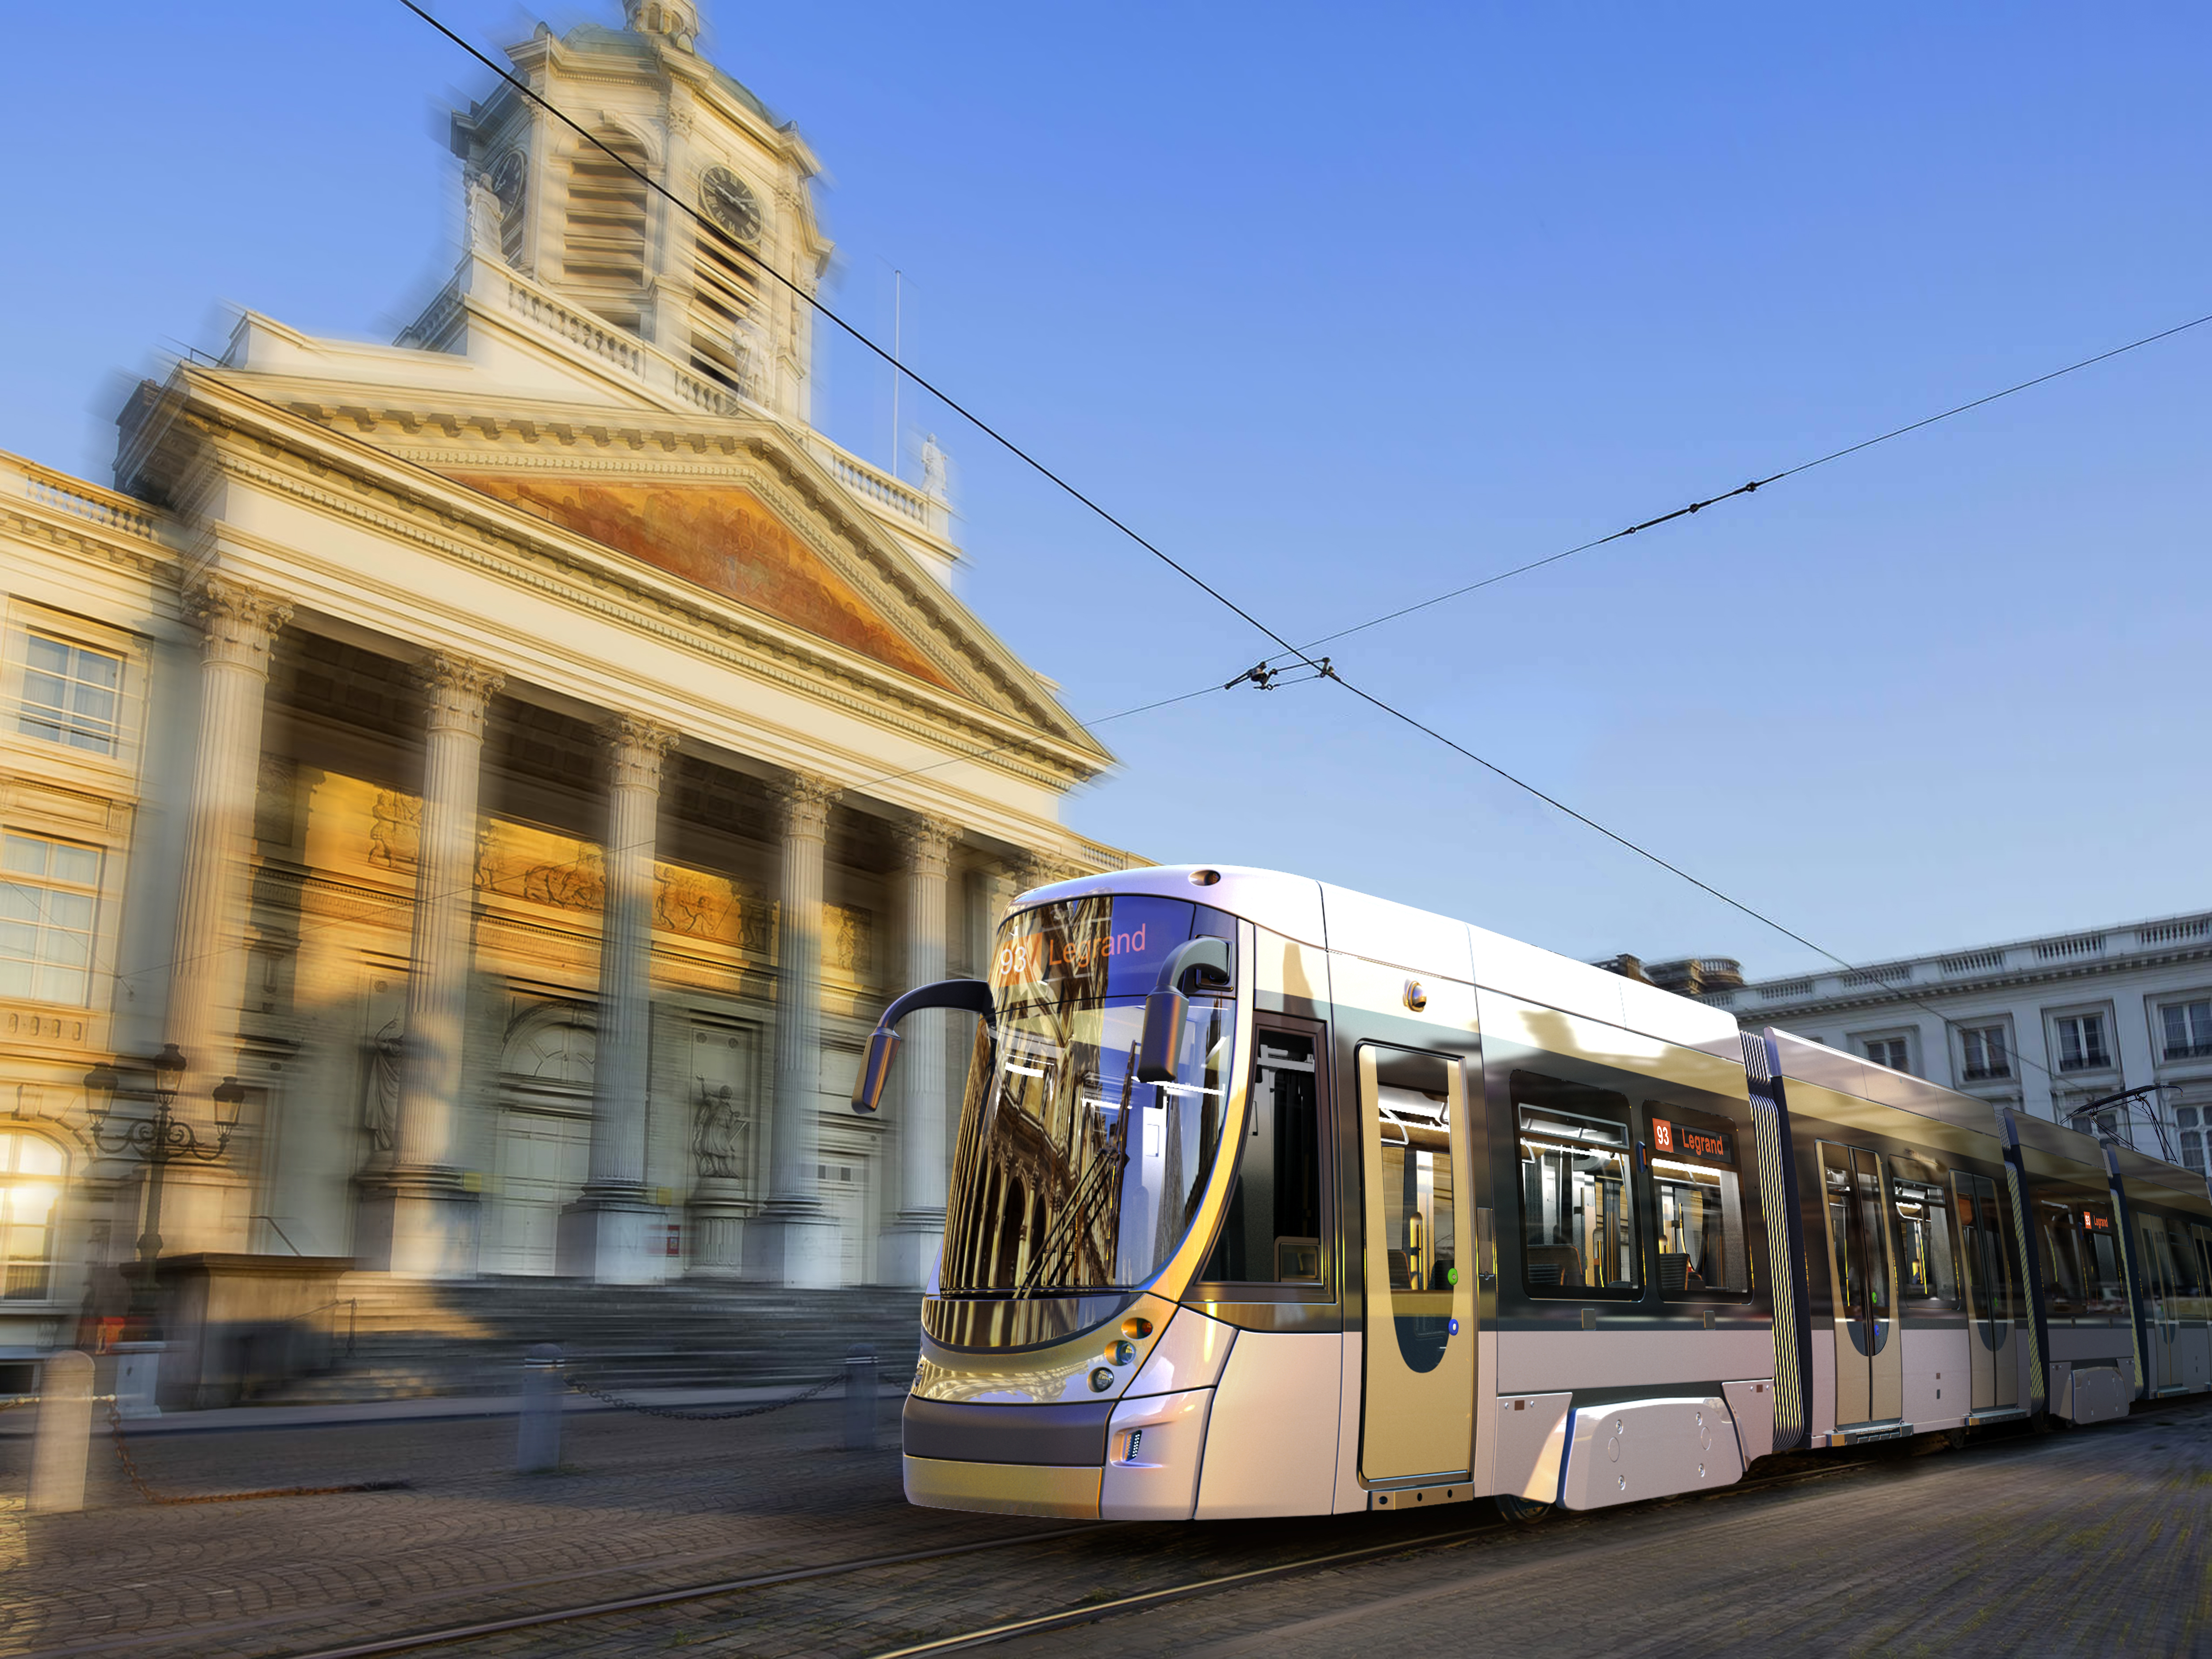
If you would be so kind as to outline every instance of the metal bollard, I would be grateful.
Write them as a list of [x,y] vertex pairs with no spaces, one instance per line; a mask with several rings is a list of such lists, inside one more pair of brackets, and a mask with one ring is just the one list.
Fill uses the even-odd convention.
[[844,1398],[844,1443],[847,1449],[874,1449],[877,1444],[878,1364],[874,1349],[860,1345],[850,1350],[845,1366]]
[[65,1351],[49,1354],[43,1361],[27,1508],[33,1513],[78,1512],[84,1508],[94,1388],[94,1362],[82,1352]]
[[562,1353],[557,1344],[534,1344],[524,1361],[521,1404],[518,1417],[517,1473],[551,1471],[560,1466],[562,1418],[567,1386],[562,1373]]

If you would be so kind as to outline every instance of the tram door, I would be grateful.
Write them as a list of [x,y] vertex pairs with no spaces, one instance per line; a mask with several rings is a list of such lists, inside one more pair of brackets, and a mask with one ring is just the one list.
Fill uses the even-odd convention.
[[1887,1212],[1879,1158],[1870,1150],[1823,1141],[1818,1143],[1822,1172],[1833,1292],[1837,1425],[1894,1419],[1902,1414],[1902,1346],[1897,1335]]
[[2183,1379],[2179,1341],[2180,1331],[2176,1299],[2177,1264],[2173,1259],[2166,1224],[2159,1218],[2146,1218],[2140,1221],[2146,1330],[2150,1351],[2145,1360],[2152,1392],[2180,1388]]
[[1967,1300],[1972,1410],[2006,1409],[2018,1405],[2019,1366],[2015,1349],[2015,1301],[2006,1243],[2007,1214],[1995,1183],[1987,1177],[1954,1171],[1954,1184],[1960,1229]]
[[1466,1078],[1461,1060],[1366,1044],[1357,1052],[1364,1178],[1366,1327],[1362,1473],[1370,1483],[1463,1474],[1471,1470],[1474,1378],[1474,1240]]

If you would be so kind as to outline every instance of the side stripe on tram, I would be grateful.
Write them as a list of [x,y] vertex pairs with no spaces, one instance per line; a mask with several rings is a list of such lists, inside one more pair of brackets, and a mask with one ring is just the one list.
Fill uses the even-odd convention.
[[2008,1107],[1994,1108],[2001,1132],[2021,1263],[2021,1280],[2028,1302],[2027,1333],[2030,1367],[2030,1411],[2038,1413],[2046,1411],[2048,1403],[2048,1376],[2042,1356],[2045,1306],[2039,1261],[2033,1236],[2029,1232],[2025,1162],[2016,1125]]
[[1765,1218],[1774,1325],[1775,1400],[1772,1449],[1778,1453],[1806,1445],[1808,1428],[1805,1382],[1810,1370],[1810,1347],[1804,1290],[1796,1267],[1804,1258],[1792,1141],[1766,1036],[1745,1033],[1741,1040],[1759,1163],[1760,1204]]
[[2102,1149],[2107,1169],[2109,1191],[2119,1240],[2122,1272],[2130,1314],[2129,1322],[2135,1366],[2133,1398],[2153,1398],[2157,1383],[2145,1370],[2148,1357],[2145,1325],[2148,1301],[2143,1291],[2145,1264],[2139,1263],[2137,1243],[2141,1229],[2127,1198],[2115,1146],[2108,1142]]

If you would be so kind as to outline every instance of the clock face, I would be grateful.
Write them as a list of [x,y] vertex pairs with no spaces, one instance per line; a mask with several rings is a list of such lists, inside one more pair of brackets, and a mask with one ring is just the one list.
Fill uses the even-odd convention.
[[738,241],[749,246],[757,243],[762,229],[762,215],[758,201],[750,189],[727,168],[717,167],[704,175],[702,189],[702,206],[708,218]]

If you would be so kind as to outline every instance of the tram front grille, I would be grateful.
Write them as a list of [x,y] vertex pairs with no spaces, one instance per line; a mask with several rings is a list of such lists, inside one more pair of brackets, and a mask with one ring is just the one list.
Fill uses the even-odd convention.
[[908,1396],[903,1413],[903,1451],[908,1455],[969,1462],[1101,1467],[1105,1462],[1108,1427],[1114,1401],[1034,1406],[954,1402]]

